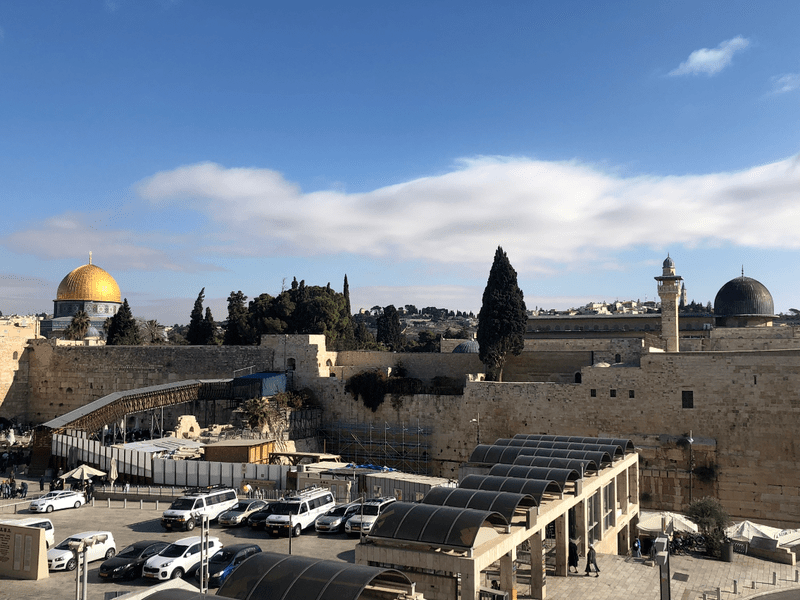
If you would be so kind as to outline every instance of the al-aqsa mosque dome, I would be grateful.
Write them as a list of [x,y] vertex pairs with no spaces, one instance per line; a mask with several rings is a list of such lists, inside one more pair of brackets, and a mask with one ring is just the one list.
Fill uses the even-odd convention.
[[763,284],[754,279],[747,277],[743,275],[725,283],[715,297],[714,306],[714,313],[717,326],[733,327],[771,326],[774,318],[774,303],[770,292]]
[[47,337],[59,337],[75,315],[81,310],[85,312],[89,318],[91,327],[98,331],[103,331],[103,325],[106,319],[114,315],[122,304],[119,286],[112,276],[106,270],[92,264],[91,253],[89,263],[76,268],[66,275],[59,285],[54,303],[53,319],[41,322],[41,334]]

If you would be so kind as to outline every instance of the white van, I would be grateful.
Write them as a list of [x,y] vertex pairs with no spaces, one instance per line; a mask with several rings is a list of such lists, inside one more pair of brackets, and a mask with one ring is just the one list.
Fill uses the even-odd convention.
[[46,547],[49,548],[54,545],[54,528],[50,519],[42,517],[28,517],[30,518],[4,520],[0,521],[0,525],[8,525],[44,528],[45,534]]
[[235,490],[225,486],[208,486],[210,487],[197,488],[186,490],[183,496],[176,499],[169,508],[162,515],[161,524],[166,530],[177,529],[192,530],[200,523],[202,516],[207,515],[210,520],[214,520],[222,513],[234,507],[239,501]]
[[316,486],[312,486],[293,495],[287,496],[282,500],[272,504],[272,513],[265,524],[266,529],[273,537],[282,534],[290,534],[295,537],[300,535],[303,529],[312,526],[317,518],[325,513],[335,506],[334,496],[329,490]]

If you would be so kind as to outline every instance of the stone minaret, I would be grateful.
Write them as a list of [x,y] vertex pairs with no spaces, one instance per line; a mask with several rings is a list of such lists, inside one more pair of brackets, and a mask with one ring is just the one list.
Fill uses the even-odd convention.
[[682,285],[682,277],[675,275],[675,263],[669,256],[663,262],[662,276],[654,278],[658,281],[658,294],[661,300],[661,337],[665,340],[667,352],[679,352],[679,344],[678,301]]

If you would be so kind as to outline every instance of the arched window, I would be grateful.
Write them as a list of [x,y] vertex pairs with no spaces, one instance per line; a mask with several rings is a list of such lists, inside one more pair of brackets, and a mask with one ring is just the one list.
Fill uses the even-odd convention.
[[18,358],[18,353],[19,352],[15,351],[13,353],[13,360],[17,360]]
[[287,361],[287,370],[291,371],[295,370],[296,366],[296,360],[293,358],[289,358]]
[[621,363],[621,355],[619,354],[615,354],[615,363]]
[[578,384],[582,383],[582,375],[580,372],[576,372],[574,376],[575,383]]
[[332,367],[333,365],[332,361],[329,359],[327,359],[326,364],[327,367]]

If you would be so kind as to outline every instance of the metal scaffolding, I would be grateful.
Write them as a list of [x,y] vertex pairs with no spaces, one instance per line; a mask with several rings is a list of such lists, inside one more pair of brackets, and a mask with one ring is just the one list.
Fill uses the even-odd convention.
[[430,437],[433,432],[432,428],[410,423],[392,424],[385,422],[383,424],[343,422],[328,423],[321,431],[327,452],[341,455],[343,460],[357,464],[373,464],[393,468],[408,473],[424,475],[430,474]]

